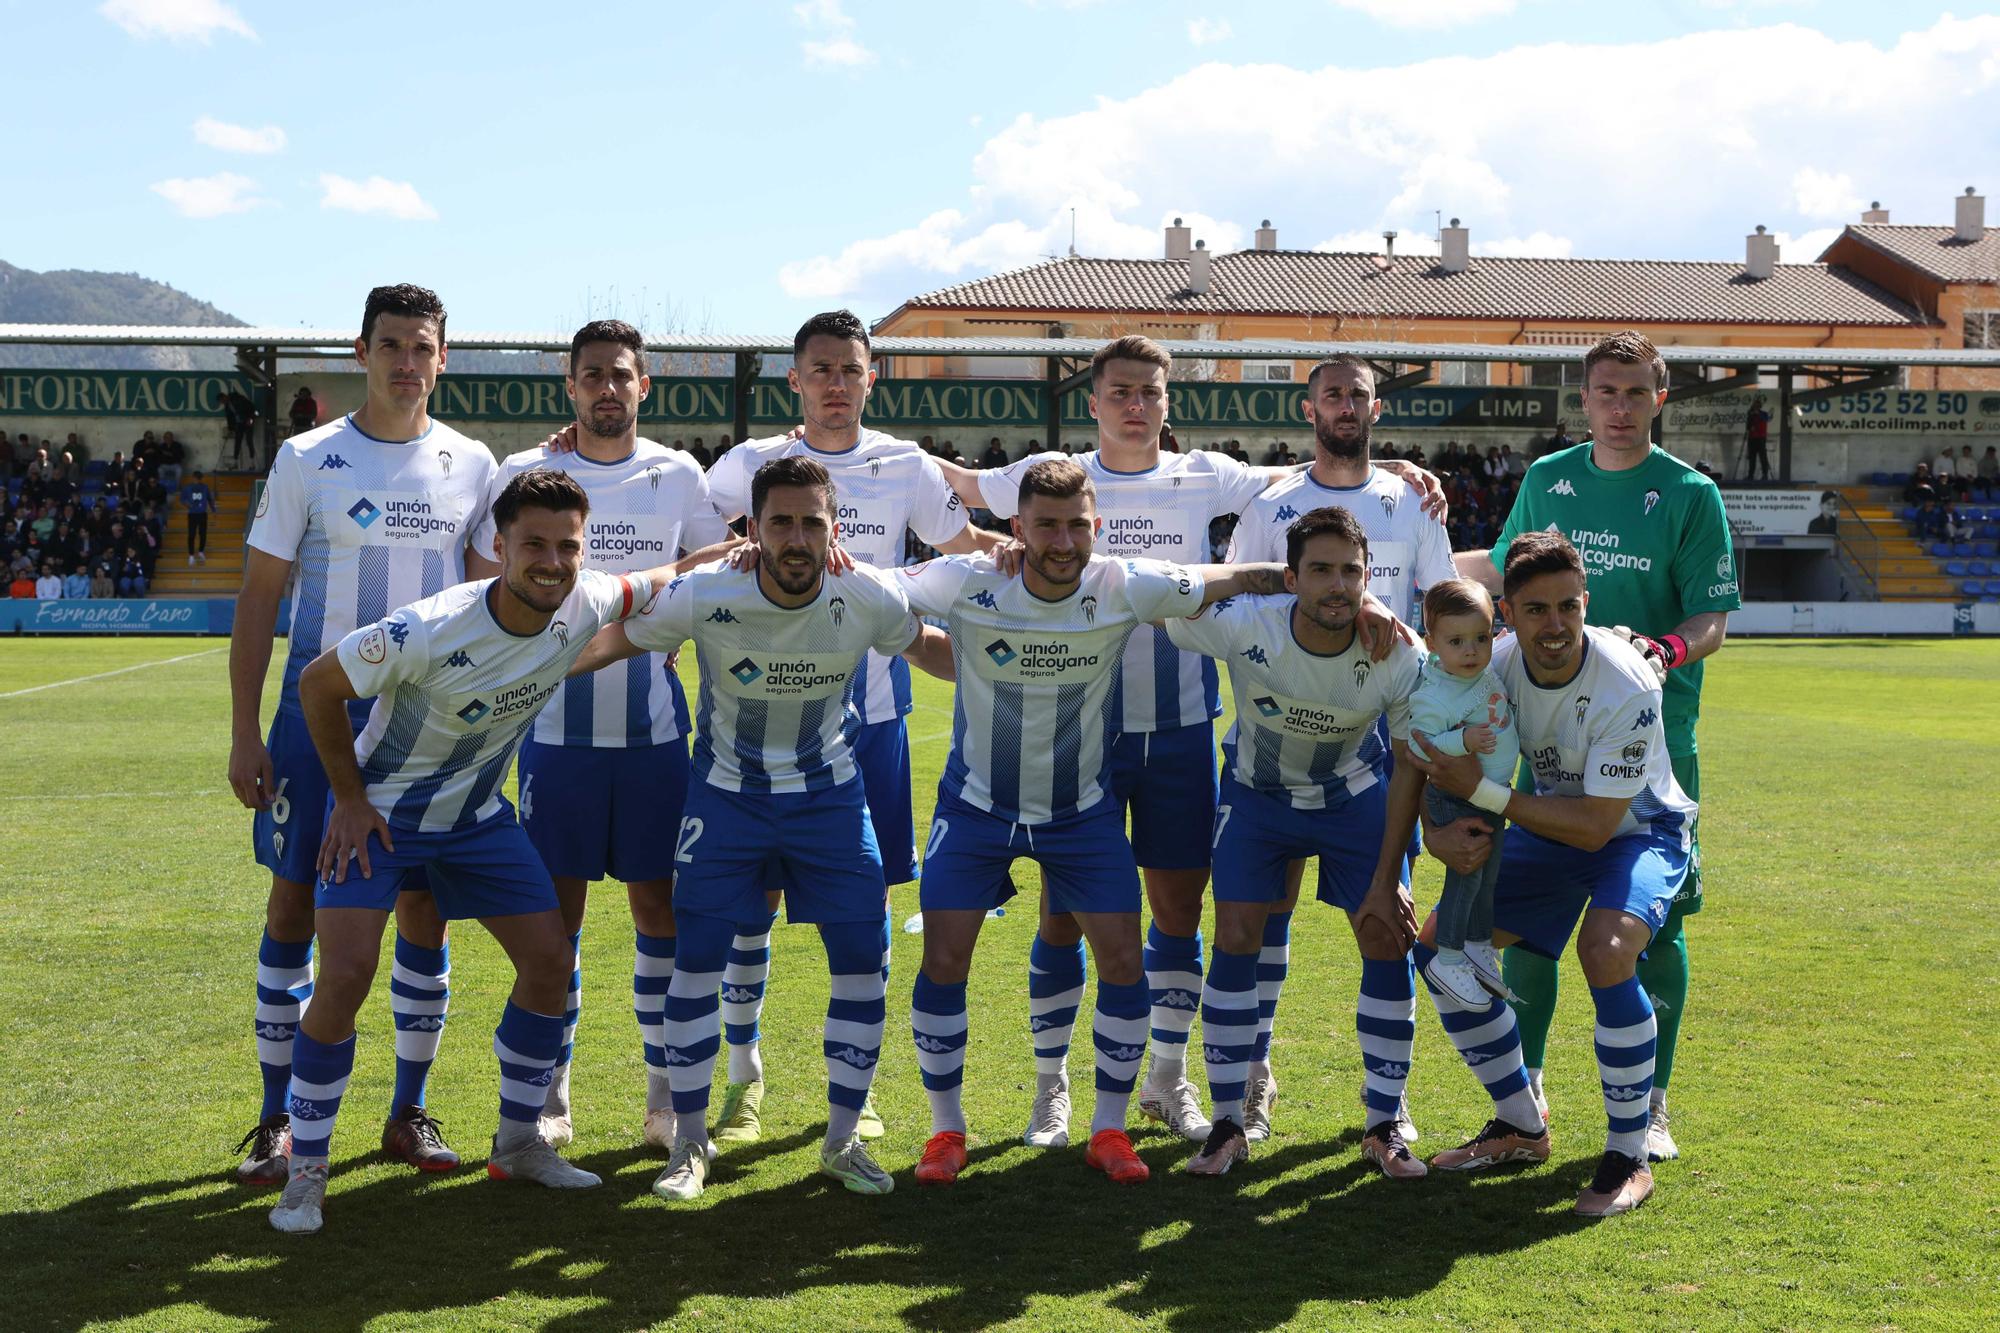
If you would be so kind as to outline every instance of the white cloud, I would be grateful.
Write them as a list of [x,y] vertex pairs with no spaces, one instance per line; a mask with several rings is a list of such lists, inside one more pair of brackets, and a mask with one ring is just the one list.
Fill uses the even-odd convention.
[[168,201],[181,216],[194,219],[206,219],[245,212],[271,201],[254,195],[255,181],[237,174],[225,172],[203,178],[173,178],[153,183],[150,188]]
[[1204,17],[1198,17],[1189,21],[1186,26],[1187,34],[1191,43],[1197,46],[1208,45],[1222,41],[1232,36],[1232,28],[1227,19],[1214,20]]
[[802,55],[809,66],[828,68],[855,68],[874,63],[876,55],[854,38],[855,20],[844,11],[841,0],[804,0],[792,7],[796,18],[807,27],[824,33],[825,37],[804,39],[801,43]]
[[205,116],[194,122],[193,130],[196,140],[203,145],[227,152],[254,154],[270,154],[282,151],[288,141],[281,127],[269,126],[255,129],[231,124]]
[[234,7],[219,0],[105,0],[98,11],[132,37],[143,39],[164,37],[174,40],[194,40],[207,44],[217,32],[229,32],[250,40],[257,40],[257,35]]
[[1332,4],[1337,8],[1362,14],[1384,25],[1402,28],[1436,28],[1472,22],[1513,13],[1517,0],[1332,0]]
[[1864,204],[1848,173],[1833,174],[1808,167],[1800,169],[1792,178],[1796,211],[1809,218],[1838,218],[1851,221],[1856,219]]
[[420,196],[412,183],[389,180],[380,176],[370,176],[364,181],[356,181],[333,173],[324,173],[318,178],[322,189],[321,207],[364,214],[381,214],[407,221],[430,221],[438,219],[437,211]]
[[[1785,257],[1810,261],[1813,230],[1848,217],[1825,210],[1859,197],[1893,199],[1904,220],[1951,222],[1951,200],[1980,163],[2000,160],[2000,126],[1989,110],[2000,90],[2000,17],[1944,20],[1885,42],[1845,41],[1797,25],[1712,31],[1640,45],[1547,44],[1370,69],[1204,63],[1123,99],[1101,98],[1065,115],[1022,115],[990,129],[960,199],[938,198],[927,215],[783,264],[783,287],[884,312],[911,294],[1066,252],[1074,206],[1081,254],[1158,258],[1163,224],[1179,213],[1219,252],[1242,245],[1257,218],[1273,218],[1283,246],[1329,245],[1351,234],[1356,249],[1379,250],[1382,229],[1399,230],[1398,252],[1421,254],[1443,218],[1463,217],[1476,253],[1740,260],[1743,236],[1758,222],[1796,236]],[[1521,90],[1569,87],[1584,69],[1618,70],[1622,104],[1646,115],[1576,116]],[[1825,144],[1841,144],[1840,172],[1803,190],[1800,165],[1824,160]],[[1946,147],[1915,155],[1910,143],[1936,143],[1939,125],[1954,127]]]

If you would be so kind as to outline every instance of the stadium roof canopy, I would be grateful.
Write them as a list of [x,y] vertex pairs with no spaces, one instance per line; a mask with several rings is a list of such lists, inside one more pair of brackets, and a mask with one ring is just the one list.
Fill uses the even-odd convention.
[[[1577,358],[1580,345],[1457,344],[1252,339],[1244,340],[1162,340],[1162,345],[1176,358],[1220,360],[1255,359],[1309,359],[1344,353],[1395,365],[1443,362],[1568,363]],[[355,331],[335,329],[0,324],[0,344],[223,347],[301,355],[343,352],[352,347]],[[1670,364],[1680,366],[1892,368],[1918,366],[2000,369],[2000,350],[1893,348],[1669,345],[1659,349]],[[1034,357],[1087,361],[1104,343],[1098,338],[941,337],[881,337],[872,342],[876,355]],[[649,350],[664,353],[791,354],[791,336],[686,335],[649,339]],[[448,340],[451,347],[511,351],[568,351],[570,334],[549,332],[453,333]]]
[[1378,254],[1285,250],[1248,250],[1214,254],[1204,291],[1191,291],[1188,259],[1118,259],[1069,256],[911,296],[897,312],[928,310],[1008,311],[1296,316],[1312,312],[1356,318],[1559,320],[1621,325],[1664,323],[1928,328],[1936,323],[1923,310],[1850,270],[1832,264],[1778,264],[1768,278],[1750,278],[1741,262],[1473,257],[1462,271],[1447,270],[1433,257],[1384,258]]

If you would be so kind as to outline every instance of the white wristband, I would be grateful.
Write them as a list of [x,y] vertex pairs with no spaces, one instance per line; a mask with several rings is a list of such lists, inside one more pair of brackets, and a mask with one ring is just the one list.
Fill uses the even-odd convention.
[[1508,787],[1489,778],[1482,778],[1478,786],[1468,799],[1474,806],[1497,815],[1504,814],[1513,791]]

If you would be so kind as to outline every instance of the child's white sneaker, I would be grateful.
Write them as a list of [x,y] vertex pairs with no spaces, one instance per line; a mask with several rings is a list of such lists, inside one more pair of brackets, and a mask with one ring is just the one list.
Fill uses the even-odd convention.
[[1462,952],[1483,987],[1499,998],[1511,1002],[1518,1002],[1518,998],[1505,983],[1499,955],[1490,940],[1467,941]]
[[1476,972],[1461,952],[1449,957],[1442,952],[1427,962],[1424,970],[1427,979],[1448,997],[1466,1009],[1473,1011],[1485,1010],[1492,1004],[1493,998],[1481,983]]

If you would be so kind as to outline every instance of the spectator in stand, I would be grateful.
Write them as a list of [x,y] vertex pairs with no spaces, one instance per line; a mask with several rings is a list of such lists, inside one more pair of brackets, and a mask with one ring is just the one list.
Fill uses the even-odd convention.
[[1524,477],[1527,464],[1523,456],[1512,451],[1511,446],[1503,445],[1500,452],[1508,476],[1517,483]]
[[135,546],[127,545],[124,558],[119,567],[117,582],[119,594],[124,597],[144,597],[150,581],[146,564]]
[[1905,503],[1921,505],[1924,500],[1936,497],[1937,491],[1927,463],[1920,461],[1915,465],[1915,469],[1904,488],[1903,497]]
[[63,582],[53,561],[45,559],[41,566],[41,577],[36,581],[35,590],[37,598],[41,600],[60,600],[63,596]]
[[724,433],[720,437],[713,456],[718,459],[727,454],[733,447],[733,442],[730,434]]
[[90,451],[78,432],[68,432],[63,448],[64,452],[70,455],[79,467],[90,460]]
[[295,436],[314,430],[319,423],[319,406],[309,387],[300,386],[288,408],[288,418],[291,435]]
[[13,459],[16,469],[24,471],[35,456],[35,450],[30,437],[26,432],[18,433],[13,446]]
[[160,449],[160,465],[158,472],[161,483],[171,491],[178,488],[186,459],[184,446],[177,440],[173,431],[165,431],[162,437]]
[[163,524],[152,504],[146,504],[132,534],[144,565],[148,584],[152,581],[161,549],[163,537]]
[[1989,445],[1984,455],[1977,460],[1976,475],[1981,485],[1986,491],[1986,500],[1990,502],[2000,497],[2000,452],[1996,452],[1996,447]]
[[1975,485],[1978,476],[1977,461],[1973,453],[1972,446],[1968,444],[1962,447],[1955,463],[1955,475],[1963,492],[1968,491]]
[[696,436],[688,450],[689,455],[705,470],[712,466],[713,461],[701,438]]
[[1490,485],[1504,481],[1507,475],[1506,465],[1497,447],[1489,446],[1482,467],[1484,479]]
[[42,503],[37,505],[35,517],[31,521],[30,525],[36,545],[45,546],[52,539],[57,523],[55,508],[52,504]]
[[978,466],[983,469],[992,469],[1006,466],[1010,460],[1000,438],[996,436],[990,438],[988,445],[981,455]]
[[1746,465],[1744,480],[1755,480],[1760,463],[1763,470],[1763,480],[1770,480],[1771,472],[1767,446],[1770,415],[1765,409],[1762,394],[1755,397],[1745,419]]
[[1942,536],[1944,540],[1954,542],[1969,540],[1972,535],[1971,525],[1965,522],[1953,502],[1947,498],[1939,506],[1941,520]]
[[1913,535],[1921,541],[1940,540],[1944,538],[1944,519],[1936,497],[1933,493],[1925,493],[1918,502],[1918,510],[1912,525]]
[[9,596],[18,599],[33,599],[36,595],[36,582],[33,576],[32,567],[24,571],[17,560],[9,587]]
[[232,450],[232,466],[240,466],[241,459],[247,455],[253,469],[259,461],[254,441],[254,427],[257,416],[255,403],[239,389],[233,388],[224,396],[223,412]]
[[106,491],[116,494],[121,494],[128,467],[123,450],[116,450],[107,465],[102,480]]
[[84,564],[72,565],[63,580],[63,597],[67,600],[84,600],[90,596],[90,579]]
[[195,470],[192,482],[182,491],[182,500],[186,511],[187,529],[188,565],[205,564],[209,517],[216,509],[216,496],[206,482],[202,471]]
[[93,599],[107,599],[116,597],[117,593],[116,584],[110,563],[101,563],[97,568],[89,583],[89,597]]

